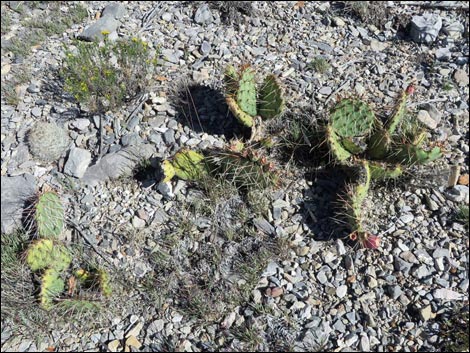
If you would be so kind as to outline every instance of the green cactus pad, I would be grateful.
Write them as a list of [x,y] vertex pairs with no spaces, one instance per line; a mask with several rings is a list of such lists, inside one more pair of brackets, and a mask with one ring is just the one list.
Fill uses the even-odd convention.
[[176,176],[184,180],[197,180],[207,173],[204,157],[203,155],[195,151],[191,150],[182,150],[175,155],[172,163]]
[[255,75],[252,69],[248,67],[248,68],[243,69],[240,75],[240,78],[236,95],[236,101],[241,110],[252,117],[257,116],[257,108],[256,103],[257,97],[256,90]]
[[175,175],[175,170],[173,166],[170,161],[165,160],[162,164],[162,168],[164,176],[163,182],[169,182]]
[[265,79],[259,93],[259,100],[258,111],[260,116],[264,119],[270,119],[275,117],[281,114],[284,109],[284,102],[282,89],[277,79],[274,75],[268,75]]
[[101,269],[97,271],[97,278],[99,282],[99,287],[102,294],[107,297],[111,296],[112,292],[112,290],[110,284],[109,276],[107,272]]
[[397,102],[386,124],[386,131],[391,135],[395,132],[396,128],[403,118],[406,112],[406,107],[407,99],[409,95],[405,90],[399,97]]
[[340,162],[344,162],[345,161],[351,157],[351,153],[344,148],[341,144],[339,138],[334,130],[331,126],[328,126],[326,131],[327,141],[328,145],[334,159],[335,160]]
[[238,105],[236,101],[231,97],[226,97],[226,102],[230,110],[238,121],[242,124],[247,127],[252,127],[254,122],[253,117],[244,112]]
[[64,210],[60,198],[55,192],[49,191],[39,196],[34,208],[34,217],[37,229],[38,236],[41,238],[55,239],[59,237],[64,227]]
[[386,130],[380,129],[373,134],[370,139],[368,145],[367,154],[369,158],[379,160],[385,158],[389,152],[391,144],[391,140],[389,134]]
[[375,119],[374,111],[365,103],[356,99],[342,99],[332,110],[330,114],[330,124],[340,138],[360,137],[364,137],[369,134],[373,126]]
[[236,70],[233,66],[228,66],[225,71],[224,76],[224,80],[226,91],[226,95],[229,96],[234,96],[238,90],[238,85],[239,79],[238,74]]
[[42,308],[47,310],[51,309],[53,302],[54,298],[58,296],[64,291],[65,285],[64,281],[60,277],[59,273],[56,269],[50,268],[45,271],[41,279],[41,286],[39,295],[40,303]]
[[346,203],[346,213],[349,225],[355,231],[362,232],[362,213],[363,203],[367,195],[370,185],[371,176],[371,172],[367,161],[363,160],[358,167],[358,180],[356,184],[350,184],[348,187]]
[[47,268],[51,268],[60,271],[67,269],[72,260],[71,255],[65,247],[59,244],[55,244],[51,239],[40,239],[31,244],[27,251],[26,257],[26,261],[31,270],[35,271]]
[[263,189],[268,187],[277,185],[279,181],[278,173],[274,169],[271,163],[267,162],[264,158],[256,158],[245,151],[243,153],[231,152],[225,152],[217,151],[211,153],[208,159],[212,174],[223,178],[242,188],[250,188]]
[[400,165],[392,166],[385,163],[373,162],[369,162],[370,171],[372,179],[376,180],[380,180],[393,179],[397,178],[403,174],[403,170]]
[[435,160],[443,156],[439,147],[434,147],[430,152],[413,145],[407,144],[402,146],[397,146],[396,150],[392,154],[391,158],[396,161],[407,165],[420,164],[424,164]]

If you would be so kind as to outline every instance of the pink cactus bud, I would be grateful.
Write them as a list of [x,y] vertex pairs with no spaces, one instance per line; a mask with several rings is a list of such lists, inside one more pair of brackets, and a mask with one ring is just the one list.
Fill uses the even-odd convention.
[[414,94],[415,90],[415,86],[412,84],[410,84],[407,88],[406,90],[406,94],[409,95],[410,95]]
[[372,235],[368,235],[366,239],[363,243],[364,247],[367,248],[372,249],[376,249],[380,247],[380,239],[378,236]]

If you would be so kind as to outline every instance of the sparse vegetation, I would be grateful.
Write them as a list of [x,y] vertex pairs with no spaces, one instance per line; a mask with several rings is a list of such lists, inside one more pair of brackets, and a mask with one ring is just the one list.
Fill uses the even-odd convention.
[[118,40],[113,42],[105,38],[104,45],[100,46],[98,42],[85,42],[75,41],[73,46],[65,47],[65,57],[61,74],[65,82],[65,90],[72,94],[79,102],[83,103],[92,111],[101,113],[119,107],[125,102],[146,91],[152,83],[152,78],[156,71],[158,50],[150,48],[148,43],[136,38]]
[[330,65],[328,61],[324,58],[320,56],[314,58],[307,66],[312,69],[316,72],[320,74],[324,74],[330,69]]
[[461,205],[459,209],[457,215],[457,220],[465,225],[467,230],[469,230],[470,217],[469,212],[469,206],[467,205]]

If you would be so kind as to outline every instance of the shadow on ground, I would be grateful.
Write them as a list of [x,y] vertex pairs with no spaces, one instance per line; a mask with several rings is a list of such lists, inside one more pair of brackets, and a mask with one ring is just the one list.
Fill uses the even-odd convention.
[[176,93],[175,102],[177,109],[177,120],[195,132],[204,132],[211,135],[219,135],[223,136],[228,140],[235,138],[247,138],[250,134],[250,130],[240,125],[230,112],[225,102],[225,99],[222,93],[212,88],[196,84],[183,84]]

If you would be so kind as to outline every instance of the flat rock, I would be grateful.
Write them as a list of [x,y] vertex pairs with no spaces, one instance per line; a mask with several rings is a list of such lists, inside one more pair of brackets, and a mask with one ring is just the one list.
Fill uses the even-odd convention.
[[123,175],[130,175],[133,169],[141,159],[150,158],[154,151],[154,146],[147,144],[136,146],[131,146],[110,154],[106,155],[97,163],[87,169],[82,179],[83,183],[94,186],[103,181],[110,179],[115,179]]
[[69,156],[66,163],[64,167],[64,174],[70,175],[79,178],[83,177],[91,161],[91,153],[87,150],[75,147],[70,150]]
[[21,226],[21,220],[23,209],[27,200],[32,196],[33,196],[36,190],[36,180],[34,176],[30,174],[25,174],[13,177],[3,176],[1,178],[1,233],[10,233]]
[[432,130],[434,130],[437,126],[437,122],[433,119],[431,117],[427,110],[421,110],[418,112],[417,119],[427,127]]
[[412,40],[417,43],[426,43],[428,44],[434,42],[438,36],[440,30],[442,26],[442,20],[440,16],[436,14],[426,13],[421,16],[413,16],[411,21],[411,25],[410,34]]
[[445,288],[442,288],[434,290],[433,295],[434,299],[453,300],[458,300],[462,298],[463,296],[462,294]]
[[466,71],[461,69],[457,69],[459,70],[456,70],[453,77],[454,77],[454,79],[459,86],[464,87],[469,85],[469,77]]
[[120,24],[120,21],[116,19],[112,16],[104,16],[99,19],[95,22],[90,25],[81,33],[76,38],[86,41],[100,41],[104,39],[103,33],[108,33],[108,35],[115,33]]

